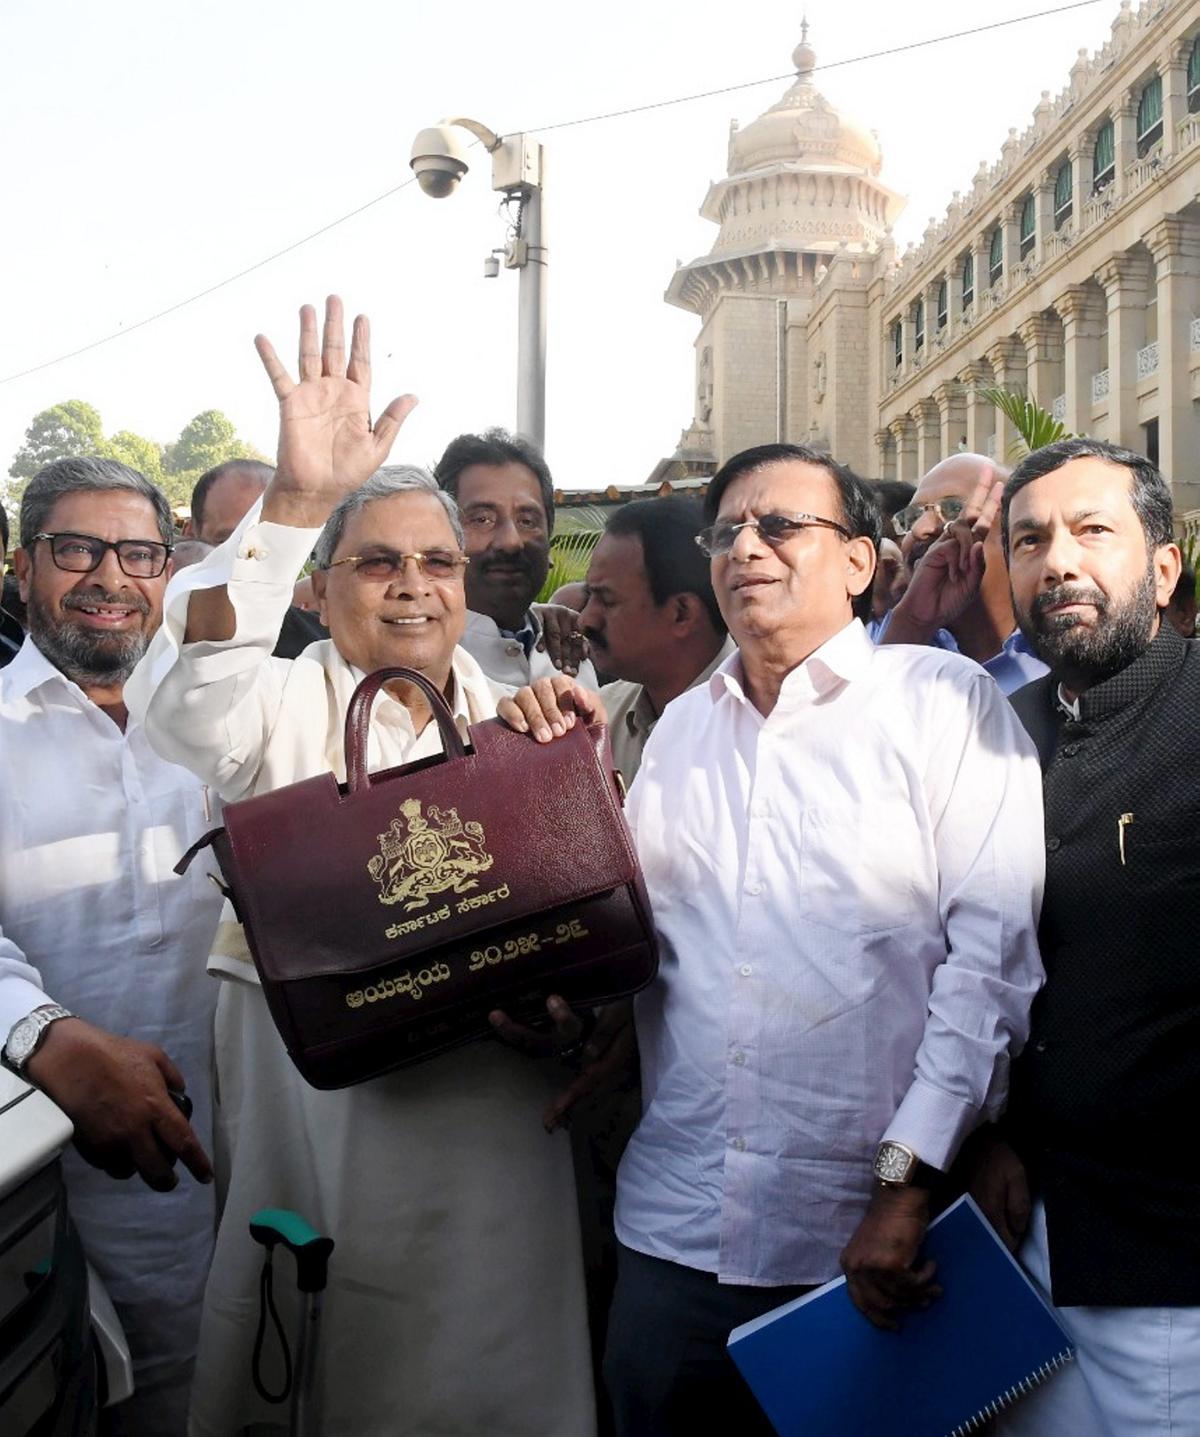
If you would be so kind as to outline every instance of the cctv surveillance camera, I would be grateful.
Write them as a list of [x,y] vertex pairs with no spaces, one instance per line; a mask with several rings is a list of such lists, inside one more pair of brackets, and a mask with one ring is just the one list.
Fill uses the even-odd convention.
[[410,164],[423,191],[432,197],[443,198],[451,194],[468,168],[463,146],[454,127],[443,125],[423,129],[414,140]]

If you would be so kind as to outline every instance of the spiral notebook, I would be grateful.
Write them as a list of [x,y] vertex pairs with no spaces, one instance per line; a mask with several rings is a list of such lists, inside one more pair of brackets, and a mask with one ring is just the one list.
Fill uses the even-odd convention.
[[732,1331],[728,1349],[780,1437],[849,1437],[883,1431],[903,1431],[906,1437],[955,1437],[972,1432],[1048,1377],[1073,1356],[1074,1349],[1049,1308],[969,1197],[960,1198],[930,1226],[923,1252],[935,1260],[943,1295],[928,1308],[905,1316],[900,1333],[878,1330],[854,1307],[843,1277]]

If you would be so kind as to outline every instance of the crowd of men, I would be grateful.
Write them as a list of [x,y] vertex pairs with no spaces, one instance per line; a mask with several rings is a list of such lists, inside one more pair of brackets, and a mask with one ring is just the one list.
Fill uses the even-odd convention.
[[[983,456],[953,454],[911,486],[867,482],[815,448],[771,443],[730,457],[697,500],[656,497],[615,508],[580,589],[542,606],[555,515],[550,472],[532,444],[499,430],[454,438],[431,473],[385,462],[414,400],[396,399],[371,420],[367,323],[355,321],[347,354],[340,303],[328,301],[323,332],[305,307],[295,380],[264,338],[256,343],[281,407],[278,465],[224,464],[199,480],[182,535],[157,487],[113,459],[61,458],[31,480],[21,501],[0,617],[0,1044],[5,1062],[50,1094],[76,1125],[66,1171],[73,1220],[116,1305],[135,1357],[135,1396],[104,1413],[105,1433],[226,1437],[279,1418],[253,1375],[261,1255],[247,1237],[248,1216],[263,1205],[296,1209],[335,1238],[317,1392],[323,1433],[585,1437],[771,1431],[725,1351],[730,1329],[844,1272],[863,1319],[889,1329],[938,1297],[941,1276],[920,1256],[927,1223],[955,1193],[972,1191],[1077,1345],[1077,1359],[1001,1419],[1005,1434],[1200,1432],[1200,1178],[1186,1133],[1200,1072],[1200,988],[1189,940],[1200,853],[1189,758],[1200,687],[1195,582],[1175,543],[1170,485],[1146,458],[1097,440],[1069,439],[1026,456],[1010,474]],[[493,1015],[496,1037],[348,1090],[310,1089],[286,1057],[235,916],[202,869],[173,867],[228,802],[341,768],[345,707],[363,674],[397,664],[420,669],[445,695],[460,729],[494,716],[546,743],[578,721],[607,720],[660,945],[660,975],[633,1003],[582,1016],[551,998],[549,1037]],[[371,766],[390,769],[441,750],[426,700],[408,684],[390,684],[373,710]]]

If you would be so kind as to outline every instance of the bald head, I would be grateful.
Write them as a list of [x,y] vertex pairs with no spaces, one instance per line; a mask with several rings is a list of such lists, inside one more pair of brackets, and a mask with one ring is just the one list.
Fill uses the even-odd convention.
[[[934,465],[919,482],[912,502],[916,505],[932,505],[948,499],[955,499],[964,504],[969,501],[981,480],[988,476],[999,479],[1007,479],[1009,470],[983,455],[971,453],[956,453]],[[916,563],[941,532],[944,521],[936,510],[930,509],[917,521],[903,538],[901,546],[906,561],[910,567]],[[997,530],[989,539],[989,548],[993,541],[999,553],[999,534]]]

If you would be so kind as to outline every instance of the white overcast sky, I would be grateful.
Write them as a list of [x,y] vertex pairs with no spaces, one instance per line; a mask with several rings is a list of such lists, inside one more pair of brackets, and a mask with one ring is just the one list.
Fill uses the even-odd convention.
[[[509,132],[788,72],[802,5],[778,0],[525,1],[520,5],[417,0],[6,0],[0,7],[2,175],[0,379],[88,343],[206,288],[403,181],[414,132],[448,114],[466,114]],[[138,332],[0,388],[0,470],[5,472],[33,414],[60,399],[83,398],[99,408],[108,433],[125,427],[167,442],[199,410],[219,407],[262,450],[273,453],[275,402],[251,344],[259,329],[292,355],[297,307],[335,290],[373,318],[376,408],[406,389],[422,398],[392,457],[428,464],[457,431],[514,422],[517,275],[484,280],[481,261],[504,237],[484,155],[449,200],[431,201],[413,185],[282,259]],[[548,133],[551,261],[547,453],[558,483],[572,488],[641,483],[691,418],[693,317],[661,299],[676,261],[707,252],[717,231],[696,214],[710,180],[724,174],[729,119],[752,120],[787,88],[778,82],[707,100]],[[885,182],[910,198],[896,235],[905,244],[997,153],[1010,125],[1024,128],[1043,88],[1058,93],[1078,48],[1105,40],[1118,3],[1102,0],[1081,10],[817,75],[824,94],[882,138]],[[903,7],[892,0],[809,0],[808,15],[820,65],[1044,8],[1055,0],[927,0]]]

